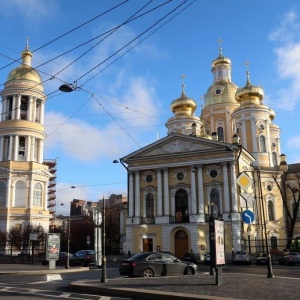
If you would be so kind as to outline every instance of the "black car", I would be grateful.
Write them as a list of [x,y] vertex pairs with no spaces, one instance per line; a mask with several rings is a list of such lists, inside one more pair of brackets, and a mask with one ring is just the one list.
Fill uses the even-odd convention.
[[[77,263],[82,266],[86,266],[85,267],[91,264],[95,264],[95,251],[93,250],[80,250],[75,253],[73,258],[71,259],[74,260],[74,263]],[[71,263],[71,260],[70,261]]]
[[181,258],[182,261],[186,261],[191,262],[196,264],[197,262],[197,260],[194,254],[195,253],[185,253]]
[[197,265],[193,263],[185,261],[182,261],[174,256],[166,253],[146,252],[142,252],[131,257],[127,259],[122,260],[119,269],[119,274],[131,277],[137,276],[146,277],[160,276],[179,275],[194,275],[197,271]]

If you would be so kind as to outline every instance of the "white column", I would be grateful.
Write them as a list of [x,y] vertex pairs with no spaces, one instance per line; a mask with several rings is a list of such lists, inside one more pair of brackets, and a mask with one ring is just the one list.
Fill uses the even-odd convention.
[[43,209],[46,211],[50,210],[47,208],[48,204],[48,185],[46,184],[43,186],[45,187],[44,191],[43,202]]
[[169,192],[168,174],[168,168],[163,168],[163,174],[164,192],[164,215],[166,216],[170,215],[170,209]]
[[31,136],[27,136],[26,140],[25,151],[25,159],[26,161],[30,161],[31,159]]
[[238,212],[237,196],[237,192],[235,176],[235,162],[230,162],[230,166],[231,184],[231,192],[232,208],[232,212]]
[[14,143],[12,142],[14,142],[13,135],[10,135],[9,138],[9,143],[8,156],[8,160],[11,160],[9,161],[13,160],[14,147]]
[[129,207],[129,217],[133,217],[134,200],[133,196],[134,194],[134,190],[133,192],[134,187],[133,182],[133,172],[131,171],[127,172],[129,173],[129,197],[128,201]]
[[33,180],[34,179],[30,178],[29,189],[29,195],[28,204],[29,208],[32,208],[33,206],[33,188],[34,190],[33,185]]
[[40,114],[40,122],[43,126],[44,124],[44,105],[45,107],[44,101],[40,101],[40,110],[39,108]]
[[162,182],[161,173],[161,169],[157,169],[157,214],[158,216],[162,216]]
[[230,205],[229,192],[228,179],[228,175],[227,162],[223,162],[223,177],[224,195],[224,212],[230,212]]
[[13,147],[13,156],[12,160],[16,161],[18,160],[19,146],[19,137],[18,135],[14,135],[13,138],[14,142],[12,143]]
[[35,144],[36,140],[35,137],[31,137],[31,146],[30,159],[28,160],[32,161],[36,161],[36,157],[35,153],[36,149]]
[[244,117],[241,122],[242,124],[241,128],[242,134],[242,143],[244,148],[248,149],[247,133],[246,132],[246,124],[245,117]]
[[197,165],[198,173],[198,196],[199,210],[199,214],[204,216],[205,212],[204,205],[204,197],[203,182],[202,165]]
[[8,208],[12,206],[11,199],[11,177],[9,176],[7,183],[7,189],[6,202],[6,206],[4,207]]
[[1,121],[2,121],[6,120],[6,116],[7,102],[8,101],[6,96],[3,100],[2,104],[2,108]]
[[38,153],[39,151],[38,156],[38,163],[43,163],[43,146],[44,142],[41,138],[40,140],[37,140],[39,146],[38,149]]
[[0,139],[0,161],[3,161],[4,159],[4,145],[5,147],[4,143],[5,141],[3,136],[1,136]]
[[136,170],[135,173],[135,217],[140,217],[140,181],[139,170]]
[[196,182],[195,173],[196,171],[194,166],[192,166],[190,167],[191,171],[191,208],[190,213],[194,215],[197,213],[197,205],[196,188]]
[[27,115],[29,121],[33,121],[33,117],[32,119],[33,114],[33,110],[35,106],[35,100],[36,98],[32,96],[29,96],[28,104],[28,108]]
[[[257,131],[256,125],[256,121],[255,117],[252,116],[251,119],[251,124],[252,136],[253,148],[253,152],[258,152],[258,138],[256,133]],[[245,137],[246,139],[246,136]]]
[[20,119],[20,113],[21,99],[21,95],[17,95],[14,97],[15,111],[14,109],[15,116],[14,118],[15,120]]

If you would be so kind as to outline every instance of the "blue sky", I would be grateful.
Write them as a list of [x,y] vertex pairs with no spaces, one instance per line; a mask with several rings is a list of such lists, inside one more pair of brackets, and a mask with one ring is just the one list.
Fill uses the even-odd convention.
[[[171,116],[170,103],[181,95],[181,75],[185,74],[186,95],[198,103],[196,115],[200,114],[202,97],[213,81],[210,62],[218,56],[218,38],[222,39],[223,54],[232,60],[232,81],[240,87],[246,84],[246,60],[251,61],[249,66],[251,82],[264,88],[265,96],[264,103],[274,109],[276,116],[273,122],[281,128],[282,153],[287,155],[288,163],[300,162],[299,110],[300,88],[300,5],[295,1],[269,1],[263,0],[227,1],[175,0],[120,27],[126,21],[149,3],[138,15],[167,1],[130,0],[107,13],[102,13],[125,1],[118,0],[104,1],[91,0],[83,1],[53,0],[49,1],[31,0],[7,0],[0,2],[0,12],[2,33],[0,44],[0,81],[2,90],[8,74],[18,63],[13,61],[19,58],[26,45],[26,37],[29,36],[29,48],[34,54],[32,65],[40,71],[48,98],[45,111],[45,123],[48,136],[45,141],[45,160],[58,158],[57,173],[57,213],[69,214],[69,202],[74,198],[96,201],[113,193],[127,194],[126,171],[121,164],[112,164],[113,160],[124,156],[166,135],[165,121]],[[62,93],[57,90],[63,82],[76,83],[78,87],[73,93]],[[180,4],[180,8],[167,16],[161,23],[153,25]]]

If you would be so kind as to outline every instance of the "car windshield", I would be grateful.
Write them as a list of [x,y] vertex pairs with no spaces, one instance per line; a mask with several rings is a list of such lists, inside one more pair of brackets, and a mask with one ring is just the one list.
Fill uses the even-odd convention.
[[236,254],[239,255],[245,255],[248,254],[244,251],[237,251]]
[[95,254],[94,250],[87,250],[84,252],[88,255],[94,255]]

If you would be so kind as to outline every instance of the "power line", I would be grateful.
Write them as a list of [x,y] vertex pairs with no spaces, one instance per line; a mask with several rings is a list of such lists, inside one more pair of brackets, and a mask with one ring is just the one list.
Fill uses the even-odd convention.
[[[43,48],[60,39],[82,27],[95,20],[113,10],[129,1],[130,0],[126,0],[113,7],[85,22],[72,29],[56,38],[32,51],[32,53],[33,53]],[[1,70],[14,63],[20,61],[20,59],[18,58],[9,64],[1,68],[0,69]]]

